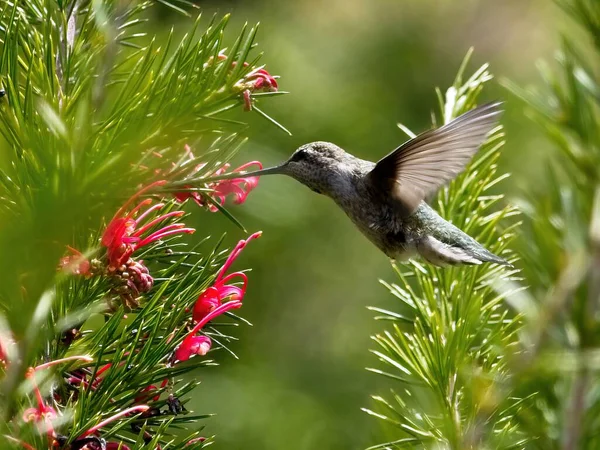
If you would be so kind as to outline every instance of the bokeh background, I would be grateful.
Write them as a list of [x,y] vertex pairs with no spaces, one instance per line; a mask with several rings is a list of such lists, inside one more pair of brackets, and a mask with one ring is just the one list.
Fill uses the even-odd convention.
[[[369,395],[388,390],[385,380],[364,370],[377,363],[370,353],[370,335],[386,326],[375,321],[367,306],[393,307],[394,300],[377,281],[394,277],[388,260],[361,236],[332,202],[289,179],[266,177],[245,204],[231,209],[250,231],[264,230],[263,238],[247,248],[237,267],[253,267],[242,314],[255,325],[238,329],[239,342],[231,345],[240,360],[222,355],[220,367],[200,373],[203,383],[190,407],[197,411],[218,413],[207,424],[206,434],[218,434],[216,449],[270,450],[359,449],[381,441],[381,424],[359,409],[370,404]],[[257,159],[268,165],[281,161],[300,145],[313,140],[330,140],[359,157],[376,160],[407,138],[395,125],[400,121],[417,133],[429,127],[431,111],[437,107],[434,86],[445,89],[452,81],[468,48],[476,47],[469,71],[488,61],[498,81],[506,77],[523,85],[537,82],[536,60],[551,57],[561,31],[571,26],[550,0],[242,0],[196,2],[205,15],[232,13],[231,37],[244,22],[261,22],[258,40],[268,71],[281,76],[280,87],[291,94],[264,105],[265,110],[293,132],[290,138],[257,115],[238,112],[238,117],[251,123],[250,139],[235,162]],[[503,171],[513,172],[513,177],[500,188],[510,196],[543,175],[541,161],[550,149],[523,113],[522,105],[496,81],[483,95],[484,100],[500,99],[506,102],[507,144],[501,162]],[[227,230],[229,243],[243,236],[223,215],[194,212],[195,226],[217,236]],[[155,18],[157,30],[182,20],[178,16],[163,14]]]

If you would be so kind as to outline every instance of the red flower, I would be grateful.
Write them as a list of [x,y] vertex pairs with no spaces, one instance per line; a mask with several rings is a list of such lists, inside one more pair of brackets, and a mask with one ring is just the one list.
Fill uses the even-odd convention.
[[12,337],[8,335],[4,335],[0,334],[0,367],[6,368],[9,358],[14,351],[15,343]]
[[[194,306],[193,319],[198,322],[175,350],[170,360],[170,364],[185,361],[196,355],[204,355],[210,350],[212,342],[208,336],[198,336],[197,333],[210,321],[220,315],[232,309],[241,308],[248,280],[246,275],[240,271],[224,275],[244,248],[252,240],[261,236],[261,232],[257,232],[247,238],[238,242],[217,274],[214,284],[203,292],[198,298]],[[236,277],[242,279],[242,287],[236,286],[227,283]],[[222,303],[228,298],[232,301]]]
[[235,300],[223,304],[219,306],[206,315],[203,319],[199,321],[183,340],[179,346],[175,350],[170,360],[170,365],[187,360],[196,355],[205,355],[210,349],[211,342],[209,337],[203,336],[197,336],[196,334],[210,321],[222,314],[232,309],[241,308],[242,304],[239,300]]
[[[158,391],[159,387],[158,389],[155,385],[149,385],[141,390],[139,394],[135,397],[134,402],[139,403],[147,402],[151,398],[155,402],[159,400],[160,396],[160,392],[152,396],[151,397],[152,393]],[[160,388],[163,389],[168,383],[168,379],[164,379],[161,383]]]
[[188,446],[193,445],[197,443],[201,443],[206,441],[206,438],[204,437],[197,437],[199,438],[195,438],[188,441],[184,446]]
[[[234,195],[234,204],[240,204],[244,203],[251,190],[257,186],[260,177],[242,177],[229,180],[224,180],[208,183],[205,186],[213,191],[208,194],[214,201],[223,206],[228,195]],[[182,203],[191,197],[199,206],[206,206],[212,212],[217,212],[219,208],[209,202],[207,203],[201,194],[197,191],[183,191],[174,193],[174,196],[178,202]],[[251,161],[233,170],[234,173],[243,171],[252,166],[256,166],[257,170],[264,168],[259,161]],[[210,175],[214,176],[224,175],[229,168],[231,164],[225,164]],[[192,174],[200,170],[204,165],[198,165],[193,169]],[[192,160],[194,156],[186,145],[186,152]]]
[[[209,313],[222,304],[223,300],[228,299],[242,301],[246,291],[248,280],[247,276],[242,272],[236,272],[226,275],[224,274],[230,267],[251,239],[259,238],[262,232],[257,232],[248,237],[246,240],[240,240],[228,257],[226,261],[217,274],[214,284],[199,295],[193,309],[193,319],[197,322],[203,319]],[[242,287],[229,284],[227,284],[236,278],[242,279]]]
[[191,335],[186,337],[180,346],[175,350],[174,357],[174,361],[185,361],[196,355],[203,356],[207,354],[211,347],[212,343],[211,339],[207,336],[193,336]]
[[[186,228],[184,224],[178,223],[167,225],[156,231],[144,236],[146,232],[156,225],[172,217],[179,217],[183,215],[184,211],[173,211],[159,216],[147,222],[147,218],[153,213],[163,208],[164,204],[160,203],[152,206],[152,199],[145,199],[127,213],[126,210],[138,197],[154,187],[164,185],[166,181],[160,180],[142,189],[132,196],[117,212],[107,227],[102,237],[102,243],[107,249],[107,256],[110,268],[115,270],[125,264],[136,250],[142,247],[165,237],[181,233],[194,233],[194,228]],[[139,212],[146,207],[145,212]]]
[[91,264],[89,260],[80,252],[74,248],[67,246],[67,248],[72,254],[64,257],[60,259],[59,267],[63,270],[76,275],[82,275],[87,276],[91,275],[90,268],[91,270]]
[[22,417],[24,422],[35,422],[41,430],[46,432],[50,441],[52,441],[56,435],[53,426],[52,422],[56,419],[57,415],[56,410],[52,407],[47,405],[35,380],[35,375],[36,371],[42,370],[55,365],[68,361],[81,360],[87,362],[92,362],[91,358],[87,356],[81,356],[77,355],[51,361],[40,365],[34,368],[29,368],[25,374],[25,377],[30,380],[33,386],[33,390],[37,403],[37,407],[32,407],[25,410]]
[[278,90],[278,84],[275,76],[273,76],[263,68],[255,69],[245,76],[241,84],[243,88],[242,95],[244,106],[244,110],[248,111],[252,111],[252,93],[257,91],[274,92]]
[[[47,405],[43,401],[37,405],[39,407],[33,407],[26,409],[23,413],[23,418],[24,422],[46,422],[49,429],[51,427],[51,423],[57,416],[56,411],[52,407]],[[36,397],[39,391],[40,390],[36,391]]]
[[278,84],[276,80],[276,77],[271,75],[268,71],[263,68],[252,71],[244,79],[248,81],[254,81],[252,86],[254,90],[273,91],[278,91]]
[[[246,199],[249,193],[258,185],[259,177],[242,177],[229,180],[223,180],[212,183],[208,186],[215,192],[210,194],[220,205],[224,205],[227,195],[233,194],[235,204],[242,204]],[[233,173],[244,171],[249,167],[256,166],[256,170],[264,168],[259,161],[251,161],[233,170]],[[220,175],[227,171],[230,165],[226,164],[213,175]],[[214,205],[209,205],[209,209],[215,213],[218,209]]]

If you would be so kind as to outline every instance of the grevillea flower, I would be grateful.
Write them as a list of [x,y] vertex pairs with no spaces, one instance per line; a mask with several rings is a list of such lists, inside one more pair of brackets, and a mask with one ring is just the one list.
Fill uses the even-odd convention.
[[150,215],[166,206],[162,203],[152,205],[152,199],[146,199],[127,212],[132,203],[142,195],[151,189],[165,184],[166,180],[160,180],[142,189],[132,196],[116,213],[108,225],[102,237],[102,245],[106,247],[109,269],[116,270],[126,263],[136,250],[160,239],[176,234],[194,232],[194,228],[186,228],[183,223],[176,223],[165,226],[156,231],[148,233],[153,227],[166,220],[175,217],[180,217],[185,213],[181,211],[173,211],[159,216],[149,221]]
[[195,325],[193,329],[188,333],[181,343],[175,350],[169,361],[170,366],[178,362],[186,361],[196,355],[205,355],[210,349],[211,342],[209,338],[205,336],[197,336],[197,334],[208,322],[230,310],[240,308],[242,305],[241,301],[235,300],[223,304],[214,309]]
[[[208,187],[213,190],[211,197],[223,206],[228,195],[234,195],[234,204],[242,204],[246,199],[250,192],[258,185],[259,177],[241,177],[229,180],[222,180],[210,183]],[[262,164],[258,161],[254,161],[243,164],[231,172],[235,173],[247,170],[250,167],[255,166],[254,170],[258,170],[263,168]],[[214,176],[220,175],[226,172],[231,165],[225,164],[223,167],[215,172]],[[209,205],[209,210],[215,212],[219,209],[213,205]]]
[[[170,365],[187,360],[196,355],[203,356],[210,350],[212,343],[208,336],[198,335],[199,331],[210,321],[222,314],[232,309],[236,309],[242,307],[242,300],[245,294],[248,281],[247,276],[241,272],[236,272],[226,275],[225,274],[242,251],[250,241],[261,236],[262,232],[256,232],[244,240],[238,242],[217,274],[214,284],[200,295],[194,305],[193,318],[197,323],[175,350],[169,361]],[[242,279],[242,287],[229,284],[235,278]],[[230,299],[231,301],[223,303],[225,299]]]
[[254,90],[273,91],[278,91],[278,84],[275,76],[271,75],[268,71],[263,68],[261,68],[253,71],[246,75],[245,80],[252,82],[252,87]]
[[[278,89],[277,77],[272,75],[266,70],[263,67],[252,71],[245,76],[242,81],[237,84],[238,88],[242,88],[242,97],[245,111],[251,111],[253,104],[252,93],[259,91],[268,92],[276,92]],[[243,64],[247,66],[247,62]]]
[[[38,398],[39,403],[37,407],[32,407],[25,410],[22,417],[24,422],[37,422],[35,423],[44,422],[47,424],[48,429],[51,429],[51,423],[57,416],[56,412],[54,408],[45,404],[44,400]],[[36,397],[38,397],[39,390],[36,386]]]
[[[244,103],[244,110],[249,111],[252,109],[252,102],[251,93],[258,91],[270,92],[278,90],[278,84],[277,80],[278,76],[272,76],[267,70],[262,67],[252,70],[234,85],[235,92],[241,92]],[[221,53],[217,56],[217,61],[220,62],[226,61],[228,58],[225,54]],[[211,57],[203,67],[207,68],[211,66],[215,63],[215,59]],[[237,61],[233,61],[231,64],[231,70],[237,66]],[[246,62],[242,62],[243,67],[248,67],[250,63]]]
[[0,367],[6,367],[12,352],[15,347],[15,343],[13,339],[10,335],[6,335],[0,334]]
[[64,257],[60,259],[59,267],[63,270],[72,274],[78,275],[91,276],[91,264],[89,260],[80,252],[74,248],[67,246],[67,248],[71,254]]
[[[149,385],[141,390],[139,394],[135,397],[134,402],[139,403],[147,402],[151,398],[154,402],[158,401],[160,397],[160,393],[156,393],[156,394],[152,396],[152,393],[158,391],[159,387],[158,389],[155,385]],[[164,379],[160,385],[161,390],[166,387],[168,383],[168,379]]]
[[[214,284],[201,293],[194,305],[193,312],[193,318],[196,322],[200,321],[208,314],[216,308],[220,306],[225,299],[242,301],[246,291],[248,280],[247,275],[242,272],[236,272],[225,275],[227,271],[248,243],[248,242],[261,236],[262,232],[257,232],[248,237],[246,240],[240,240],[228,257],[224,264],[218,272]],[[237,278],[243,283],[240,287],[229,283]]]
[[33,384],[33,390],[37,403],[37,407],[32,407],[25,410],[22,417],[24,422],[33,422],[37,424],[39,428],[47,433],[49,441],[53,442],[56,436],[52,423],[57,416],[56,410],[52,407],[47,405],[35,380],[35,375],[36,371],[42,370],[55,365],[69,361],[80,360],[91,363],[93,359],[87,356],[71,356],[42,364],[34,368],[29,368],[24,376]]
[[[210,189],[213,192],[205,193],[221,206],[225,204],[227,196],[233,195],[235,204],[243,204],[250,192],[258,185],[259,177],[242,177],[229,180],[222,180],[205,184],[206,189]],[[182,190],[173,194],[175,198],[178,202],[182,203],[191,198],[200,206],[205,206],[212,212],[217,212],[219,208],[210,202],[207,202],[201,193],[197,191],[187,190]],[[244,171],[253,166],[256,170],[264,168],[259,161],[251,161],[233,170],[233,173]],[[225,174],[230,167],[230,164],[225,164],[210,175],[217,176]],[[195,174],[204,167],[204,164],[199,164],[194,167],[188,176]],[[187,144],[185,150],[188,161],[194,159],[193,154]],[[189,189],[190,185],[185,187]]]
[[195,438],[188,441],[184,446],[188,446],[193,445],[199,443],[205,442],[207,438],[203,437],[197,437],[199,438]]

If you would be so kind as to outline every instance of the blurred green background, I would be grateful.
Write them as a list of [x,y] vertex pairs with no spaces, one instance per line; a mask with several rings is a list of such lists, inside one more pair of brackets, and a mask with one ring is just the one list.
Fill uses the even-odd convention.
[[[378,282],[378,278],[394,278],[388,259],[365,240],[329,199],[314,194],[292,179],[264,178],[245,204],[231,209],[250,231],[264,230],[263,238],[248,247],[236,267],[252,267],[249,287],[242,312],[255,326],[239,328],[240,341],[232,346],[240,361],[222,354],[220,367],[201,373],[203,384],[190,406],[197,411],[219,414],[207,422],[206,434],[218,434],[216,449],[359,449],[381,441],[381,424],[359,410],[370,405],[369,394],[386,391],[386,380],[363,369],[377,364],[369,353],[370,335],[384,327],[365,306],[393,307],[394,300]],[[476,47],[469,73],[487,61],[498,80],[507,77],[523,85],[536,81],[535,60],[552,55],[560,31],[571,26],[549,0],[299,0],[291,1],[197,1],[204,13],[232,13],[231,37],[244,22],[261,22],[258,40],[268,71],[281,76],[279,88],[292,93],[263,105],[264,109],[293,132],[290,138],[255,114],[237,112],[237,118],[251,122],[250,140],[234,162],[258,159],[268,166],[285,158],[299,145],[316,140],[332,141],[359,157],[376,160],[407,138],[395,125],[401,121],[417,133],[429,127],[431,111],[437,108],[434,86],[448,87],[469,47]],[[509,195],[544,175],[535,166],[549,149],[531,123],[524,117],[522,105],[497,83],[483,94],[483,100],[506,100],[507,145],[502,159],[503,169],[514,174],[501,188]],[[216,235],[228,230],[231,244],[243,236],[223,215],[194,211],[194,226]],[[179,18],[169,16],[160,18],[164,26]]]

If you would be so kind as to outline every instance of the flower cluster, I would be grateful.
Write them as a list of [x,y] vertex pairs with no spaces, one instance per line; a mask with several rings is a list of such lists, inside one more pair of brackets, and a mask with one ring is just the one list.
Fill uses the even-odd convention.
[[252,92],[276,92],[278,89],[278,84],[275,76],[273,76],[263,68],[259,68],[252,71],[244,77],[244,78],[239,84],[239,86],[243,87],[242,95],[245,111],[251,111],[253,106]]
[[[23,412],[22,419],[26,423],[34,423],[42,433],[46,434],[48,442],[48,448],[63,448],[67,441],[66,437],[60,435],[55,431],[54,424],[60,413],[46,402],[35,380],[35,374],[42,370],[65,362],[80,361],[90,363],[94,360],[87,356],[73,356],[44,363],[34,368],[29,368],[26,373],[26,378],[31,383],[37,406],[28,408]],[[116,449],[129,450],[122,442],[107,442],[96,435],[101,428],[121,418],[137,413],[143,413],[150,408],[146,405],[138,405],[125,409],[92,426],[71,443],[69,449],[90,450],[109,450]],[[35,450],[33,446],[26,442],[8,437],[27,450]]]
[[[185,211],[173,211],[159,216],[147,221],[152,214],[164,208],[165,204],[161,203],[150,206],[153,202],[149,197],[127,212],[127,208],[142,195],[152,189],[166,184],[166,180],[160,180],[149,185],[139,191],[126,202],[117,212],[108,225],[102,237],[102,245],[106,247],[109,271],[115,271],[120,270],[125,271],[133,253],[137,250],[149,244],[171,235],[183,233],[194,233],[194,228],[186,228],[183,223],[175,223],[167,225],[153,232],[149,232],[154,227],[170,218],[182,217]],[[142,273],[138,277],[143,279]]]
[[106,249],[107,273],[117,281],[115,290],[129,308],[138,307],[137,298],[141,294],[149,291],[153,285],[153,279],[143,261],[131,258],[134,252],[150,244],[170,236],[183,233],[193,233],[195,229],[187,227],[182,223],[170,223],[164,226],[165,222],[184,216],[184,211],[173,211],[153,217],[159,211],[165,207],[164,203],[153,204],[152,198],[144,199],[129,211],[126,210],[141,196],[150,190],[165,184],[166,180],[160,180],[143,188],[128,200],[117,212],[109,223],[102,237],[101,243]]
[[[253,104],[252,93],[257,92],[276,92],[278,88],[277,76],[272,75],[263,67],[259,67],[252,70],[234,85],[234,90],[241,93],[245,111],[251,111]],[[229,58],[223,53],[218,54],[216,60],[219,62],[224,62]],[[212,66],[215,60],[211,57],[204,67]],[[231,70],[237,66],[237,61],[231,62]],[[243,67],[249,67],[249,62],[243,62]]]
[[77,275],[92,276],[92,265],[90,261],[79,251],[73,248],[74,247],[67,246],[67,248],[71,254],[60,259],[59,268],[69,273]]
[[[195,231],[176,221],[183,215],[183,211],[169,211],[161,214],[165,203],[156,203],[150,198],[139,200],[152,189],[164,185],[165,181],[161,180],[141,189],[120,208],[109,222],[101,238],[101,243],[105,251],[100,259],[90,261],[77,250],[69,247],[70,254],[62,259],[60,267],[69,273],[87,276],[104,276],[123,281],[112,291],[118,293],[129,306],[134,305],[137,296],[149,290],[153,284],[153,279],[143,261],[135,259],[136,252],[145,247],[166,237],[182,233],[191,233]],[[211,338],[200,332],[209,322],[227,312],[241,307],[248,283],[248,276],[243,272],[230,272],[231,266],[249,242],[262,234],[258,232],[238,242],[216,274],[211,286],[202,291],[191,307],[191,322],[184,338],[175,348],[166,363],[167,367],[199,355],[206,355],[212,347]],[[167,411],[162,411],[151,404],[161,404],[160,397],[169,383],[167,378],[158,386],[151,384],[140,389],[133,399],[133,405],[90,428],[69,444],[71,449],[91,449],[106,450],[120,448],[127,450],[123,443],[107,442],[99,436],[98,431],[110,422],[135,413],[143,418],[166,414],[178,414],[185,410],[177,398],[170,393],[166,401]],[[22,420],[35,423],[41,431],[47,433],[53,447],[63,448],[67,440],[55,432],[52,424],[60,413],[46,403],[36,387],[37,406],[25,410]],[[69,372],[63,377],[72,399],[77,399],[82,388],[93,394],[97,391],[114,363],[107,363],[93,372],[85,368],[79,368]],[[211,184],[213,200],[222,204],[228,195],[233,195],[236,203],[242,203],[252,188],[256,186],[257,178],[241,178]],[[176,200],[180,202],[190,198],[202,204],[199,198],[192,195],[185,197],[178,193]],[[184,445],[190,445],[203,442],[204,438],[196,437]],[[261,165],[257,161],[242,166],[235,171],[241,171],[252,165]],[[144,430],[144,439],[148,441],[153,439],[148,430]],[[229,168],[227,164],[216,172],[220,175]],[[4,352],[0,345],[0,359],[5,359]],[[26,443],[21,443],[24,448],[28,448]],[[61,398],[55,400],[60,404]]]
[[[190,185],[186,186],[184,190],[178,191],[173,194],[176,200],[181,203],[185,202],[189,198],[193,199],[200,207],[206,207],[212,212],[216,212],[220,209],[214,203],[224,206],[228,196],[232,195],[234,204],[241,204],[245,202],[250,192],[258,185],[259,177],[241,177],[229,180],[221,180],[203,184],[204,188],[210,192],[202,194],[197,190],[192,190]],[[233,170],[232,173],[238,173],[249,169],[258,170],[263,168],[262,164],[258,161],[251,161],[240,166]],[[184,166],[195,158],[189,146],[186,145],[184,158],[180,166]],[[215,177],[227,173],[231,165],[227,163],[207,176],[211,176]],[[206,166],[202,163],[194,166],[191,171],[187,176],[192,176]],[[175,173],[180,174],[180,170],[174,167],[171,173]],[[212,200],[207,202],[204,196],[209,196]]]
[[[182,404],[173,394],[169,394],[166,403],[168,412],[164,412],[145,404],[149,402],[158,403],[162,391],[167,387],[168,379],[164,379],[160,386],[150,385],[140,391],[133,401],[133,405],[125,408],[92,426],[82,433],[69,444],[68,448],[72,450],[107,450],[116,449],[126,450],[130,448],[121,442],[108,442],[98,435],[100,430],[113,422],[122,418],[129,419],[135,414],[139,414],[140,419],[168,413],[176,415],[185,410]],[[68,438],[56,432],[55,426],[63,412],[49,405],[42,394],[35,380],[36,373],[52,366],[67,362],[80,361],[87,363],[94,363],[93,357],[85,356],[72,356],[48,362],[27,370],[25,377],[30,382],[37,405],[24,410],[22,414],[22,422],[35,424],[40,432],[47,435],[48,449],[61,448],[66,448]],[[97,370],[93,382],[88,382],[85,375],[86,369],[80,367],[73,372],[78,375],[72,375],[66,379],[68,385],[81,387],[95,391],[103,379],[103,375],[114,365],[109,363]],[[25,449],[35,450],[33,446],[25,442],[6,436]],[[185,447],[202,441],[206,438],[198,437],[185,442]],[[144,439],[147,443],[153,439],[147,429],[144,433]],[[53,398],[57,404],[63,402],[59,394],[55,393]],[[159,444],[157,450],[161,448]]]
[[[230,310],[240,308],[245,294],[248,281],[247,275],[242,272],[236,272],[226,275],[225,274],[238,256],[250,241],[259,237],[262,232],[256,232],[246,239],[238,242],[219,271],[213,284],[199,295],[193,307],[192,316],[195,325],[176,349],[171,358],[170,363],[173,364],[187,360],[196,355],[204,356],[210,349],[213,341],[207,336],[197,334],[210,321]],[[242,287],[234,285],[230,282],[236,278],[242,280]]]
[[184,211],[172,211],[157,215],[166,205],[162,203],[153,204],[153,199],[149,198],[140,201],[136,206],[131,207],[140,197],[152,190],[165,184],[166,180],[159,180],[143,188],[133,195],[116,213],[108,224],[101,238],[101,243],[105,250],[105,257],[102,262],[98,260],[89,261],[82,253],[71,247],[67,247],[71,254],[62,258],[59,265],[61,269],[70,273],[90,277],[96,275],[104,275],[110,277],[114,283],[113,292],[120,297],[128,308],[132,309],[139,306],[137,299],[140,295],[149,291],[153,287],[154,281],[143,260],[133,259],[134,252],[163,239],[175,235],[185,233],[193,233],[195,229],[187,227],[182,223],[171,223],[176,219],[184,215]]

